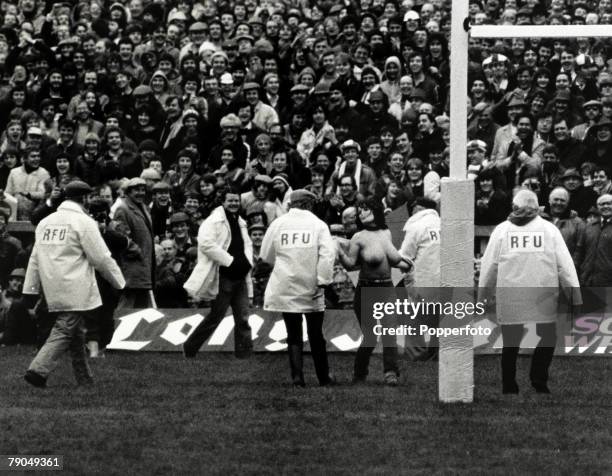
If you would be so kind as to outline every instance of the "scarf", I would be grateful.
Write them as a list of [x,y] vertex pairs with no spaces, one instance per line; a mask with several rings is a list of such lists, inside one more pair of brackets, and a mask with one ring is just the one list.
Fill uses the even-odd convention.
[[527,224],[531,221],[538,216],[539,210],[529,207],[522,207],[516,209],[509,215],[508,220],[515,225],[519,226],[523,226]]
[[[355,167],[354,176],[357,188],[357,192],[359,192],[360,184],[360,179],[362,168],[362,163],[361,159],[357,159]],[[339,178],[345,175],[346,167],[346,160],[340,164],[338,175]],[[340,191],[340,187],[338,185],[337,189],[337,193],[341,192]]]

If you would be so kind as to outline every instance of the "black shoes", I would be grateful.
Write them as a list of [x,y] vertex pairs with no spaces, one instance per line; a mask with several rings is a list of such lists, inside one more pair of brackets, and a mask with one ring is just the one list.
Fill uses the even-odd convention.
[[505,394],[518,394],[519,392],[519,388],[517,384],[513,384],[515,385],[503,385],[503,388],[502,393]]
[[299,376],[294,376],[292,379],[293,387],[296,388],[304,388],[306,387],[303,375],[297,375]]
[[28,370],[25,374],[24,376],[24,380],[30,384],[35,387],[41,388],[45,388],[46,386],[46,378],[33,371]]
[[184,344],[182,346],[183,355],[185,359],[192,359],[196,357],[197,352],[194,352],[187,348],[187,347],[184,342]]
[[549,394],[551,393],[546,383],[544,383],[532,382],[532,385],[536,392],[537,393],[545,394]]

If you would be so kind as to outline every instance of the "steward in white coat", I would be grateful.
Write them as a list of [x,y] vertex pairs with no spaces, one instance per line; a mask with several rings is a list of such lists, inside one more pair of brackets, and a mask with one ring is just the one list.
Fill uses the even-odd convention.
[[[414,265],[411,273],[407,274],[404,279],[408,294],[413,300],[418,301],[422,298],[427,302],[437,302],[440,298],[440,244],[441,240],[440,229],[441,225],[436,202],[427,198],[419,197],[412,204],[411,209],[412,215],[407,221],[403,229],[405,236],[400,248],[399,252],[402,257],[412,261]],[[429,349],[425,349],[425,342],[422,335],[406,337],[406,350],[416,360],[427,360],[434,357],[437,353],[438,339],[434,337],[430,338]],[[431,327],[437,327],[439,320],[439,315],[422,313],[415,318],[414,325],[422,324]]]
[[427,199],[420,198],[415,201],[412,216],[408,219],[403,229],[405,236],[399,251],[401,256],[410,260],[414,263],[414,287],[440,287],[440,217],[435,209],[436,203]]
[[97,224],[84,210],[85,199],[93,190],[85,182],[75,181],[65,187],[66,198],[56,211],[41,221],[36,228],[35,244],[29,262],[23,289],[24,295],[38,295],[42,287],[50,312],[57,313],[56,322],[47,340],[31,364],[25,376],[26,381],[36,386],[45,387],[47,377],[57,364],[59,356],[70,348],[76,380],[80,384],[91,383],[91,375],[85,359],[83,326],[83,312],[94,309],[102,305],[95,275],[95,269],[115,288],[122,289],[126,283],[117,264],[113,259],[102,237]]
[[496,287],[496,302],[497,320],[501,324],[504,346],[502,354],[503,393],[518,393],[518,386],[515,380],[516,360],[523,334],[523,324],[536,323],[537,333],[541,338],[534,352],[530,376],[532,384],[537,392],[549,393],[547,385],[548,371],[553,355],[556,342],[556,324],[558,312],[560,286],[574,305],[581,304],[578,278],[572,258],[560,232],[556,226],[538,216],[538,197],[531,191],[521,189],[513,199],[513,211],[508,220],[497,226],[492,234],[482,259],[479,283],[479,299],[487,297],[489,289]]
[[290,194],[290,208],[288,212],[275,220],[268,229],[263,239],[260,254],[261,259],[274,267],[265,292],[264,309],[276,312],[282,312],[287,329],[287,339],[292,378],[294,386],[301,387],[305,386],[302,368],[303,339],[302,334],[302,314],[306,317],[308,335],[316,372],[320,385],[326,385],[332,382],[329,373],[325,339],[322,330],[325,306],[324,295],[324,287],[332,283],[336,248],[327,225],[313,214],[311,210],[317,198],[313,193],[305,190],[296,190]]
[[236,358],[246,358],[250,356],[252,349],[251,329],[248,322],[249,297],[252,293],[252,283],[250,277],[250,271],[252,267],[252,245],[245,222],[238,214],[240,207],[240,196],[238,192],[227,188],[223,194],[223,205],[216,208],[200,226],[198,234],[198,261],[191,275],[183,287],[195,299],[214,299],[210,312],[183,344],[184,356],[192,359],[206,340],[210,337],[224,317],[228,307],[231,306],[235,325],[234,337]]

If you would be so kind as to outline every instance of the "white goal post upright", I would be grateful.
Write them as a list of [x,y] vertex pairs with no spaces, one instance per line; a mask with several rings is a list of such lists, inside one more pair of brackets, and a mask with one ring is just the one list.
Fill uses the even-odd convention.
[[[467,102],[468,80],[468,55],[469,37],[478,38],[547,38],[612,37],[612,25],[467,25],[469,0],[453,0],[451,15],[450,65],[451,73],[450,96],[450,177],[441,183],[441,286],[457,289],[453,299],[465,298],[465,292],[459,292],[473,286],[474,248],[474,183],[467,179]],[[458,337],[440,338],[439,361],[439,400],[444,403],[461,402],[473,402],[474,373],[473,337]],[[441,316],[440,326],[453,326],[454,316]]]
[[[441,286],[458,290],[471,288],[473,284],[474,256],[474,182],[467,179],[467,153],[466,149],[467,133],[468,32],[464,29],[464,22],[468,15],[468,0],[452,1],[450,61],[451,80],[450,92],[450,177],[441,182]],[[440,401],[445,403],[473,401],[473,336],[454,336],[439,338],[439,365],[438,396]],[[456,321],[453,315],[440,316],[440,327],[455,327]],[[457,295],[453,292],[453,300],[463,298]]]

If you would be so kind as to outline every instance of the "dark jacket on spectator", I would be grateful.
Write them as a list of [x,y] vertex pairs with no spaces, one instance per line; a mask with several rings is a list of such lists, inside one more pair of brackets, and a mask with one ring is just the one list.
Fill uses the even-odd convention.
[[133,289],[152,289],[154,264],[154,248],[151,217],[146,207],[138,205],[127,196],[123,204],[115,210],[114,219],[117,223],[117,231],[129,237],[138,247],[131,247],[122,254],[120,262],[120,268],[126,280],[126,288]]
[[595,206],[598,195],[591,187],[580,186],[577,190],[570,192],[570,199],[568,207],[571,210],[575,210],[582,219],[586,218],[588,211],[591,207]]
[[599,221],[586,226],[585,241],[585,253],[584,260],[580,269],[580,281],[583,286],[612,286],[612,223],[609,219],[603,226]]

